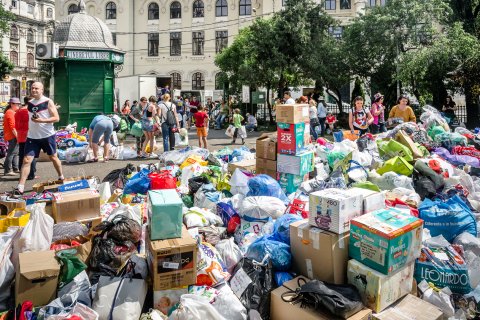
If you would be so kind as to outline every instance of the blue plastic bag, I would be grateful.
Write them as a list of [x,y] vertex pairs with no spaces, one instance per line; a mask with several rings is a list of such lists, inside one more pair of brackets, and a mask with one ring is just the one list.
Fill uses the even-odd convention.
[[302,220],[302,217],[294,214],[285,214],[279,218],[275,221],[274,228],[272,236],[273,239],[287,244],[290,245],[290,224],[291,224],[297,221]]
[[284,285],[282,284],[293,279],[293,276],[288,272],[275,272],[274,275],[275,281],[278,287]]
[[292,257],[291,255],[290,246],[286,244],[272,239],[268,236],[263,236],[251,244],[248,249],[245,257],[258,261],[262,261],[267,254],[269,255],[270,259],[275,270],[282,271],[286,271],[290,269]]
[[221,202],[217,202],[217,210],[216,212],[218,216],[220,216],[224,224],[224,227],[228,227],[227,226],[231,218],[235,216],[238,216],[238,214],[230,203]]
[[277,181],[271,177],[265,174],[260,174],[248,180],[248,184],[249,190],[246,196],[269,196],[278,198],[288,204],[288,199],[285,194],[282,190],[281,187]]
[[436,199],[433,201],[427,198],[421,204],[418,209],[419,211],[419,218],[424,219],[424,228],[429,229],[432,237],[443,235],[444,238],[451,243],[459,235],[464,232],[467,232],[477,237],[477,227],[475,218],[467,204],[457,195],[456,195],[444,201],[440,199]]
[[148,176],[150,172],[148,169],[144,168],[129,179],[126,184],[124,190],[124,194],[138,193],[145,194],[148,192],[150,185],[150,180]]

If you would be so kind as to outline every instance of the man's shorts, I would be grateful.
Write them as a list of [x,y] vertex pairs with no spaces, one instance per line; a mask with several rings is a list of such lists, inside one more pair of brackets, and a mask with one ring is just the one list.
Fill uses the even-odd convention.
[[40,154],[40,150],[43,150],[47,155],[51,156],[56,154],[56,142],[55,135],[45,138],[39,139],[35,139],[27,138],[25,145],[25,156],[33,156],[36,158],[38,158]]
[[197,136],[200,137],[207,137],[207,132],[206,127],[198,127],[196,128],[197,130]]

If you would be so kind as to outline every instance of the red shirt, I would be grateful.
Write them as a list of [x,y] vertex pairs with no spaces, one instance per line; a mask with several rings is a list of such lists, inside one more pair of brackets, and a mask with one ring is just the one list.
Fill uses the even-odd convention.
[[28,109],[26,107],[18,110],[15,114],[15,127],[17,131],[17,141],[18,143],[22,143],[26,142],[27,135],[28,131],[29,117]]
[[336,117],[332,115],[333,116],[327,116],[326,118],[326,122],[328,123],[332,123],[336,121]]
[[15,129],[15,111],[14,111],[10,108],[5,112],[3,121],[4,133],[4,138],[7,142],[15,138],[15,136],[13,133],[13,129]]
[[202,111],[200,112],[198,112],[193,115],[195,119],[195,123],[196,127],[204,127],[205,125],[205,119],[208,119],[208,116],[206,112]]

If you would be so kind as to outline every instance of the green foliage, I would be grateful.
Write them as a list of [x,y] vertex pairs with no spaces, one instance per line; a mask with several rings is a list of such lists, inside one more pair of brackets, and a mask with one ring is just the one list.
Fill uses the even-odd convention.
[[[10,12],[5,10],[3,5],[0,5],[0,38],[2,38],[5,34],[9,32],[10,26],[10,22],[14,19],[14,15]],[[12,71],[14,66],[13,65],[5,55],[0,52],[0,79],[11,72]]]
[[13,70],[14,66],[6,56],[0,52],[0,79],[1,79],[6,75],[8,74]]
[[359,96],[365,99],[365,93],[361,79],[358,77],[356,77],[355,80],[354,84],[354,88],[351,95],[351,103],[353,106],[353,102],[356,97]]

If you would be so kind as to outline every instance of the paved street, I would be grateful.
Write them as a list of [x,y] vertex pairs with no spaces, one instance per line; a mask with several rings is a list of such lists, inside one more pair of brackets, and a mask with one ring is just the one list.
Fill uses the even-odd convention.
[[[125,167],[127,163],[141,164],[142,163],[151,163],[152,160],[134,160],[124,161],[118,160],[111,160],[107,163],[92,163],[70,164],[63,162],[63,168],[65,177],[77,176],[85,174],[98,176],[102,179],[112,170]],[[37,182],[52,180],[57,178],[56,172],[50,162],[41,162],[37,164],[37,175],[41,177],[35,181],[27,181],[25,188],[29,192],[33,184]],[[211,129],[209,132],[209,151],[217,150],[227,146],[236,147],[230,145],[231,139],[225,135],[225,130],[215,130]],[[4,177],[2,168],[0,179],[0,192],[9,191],[17,185],[18,181],[18,177]],[[248,134],[245,145],[250,148],[255,148],[255,140],[262,133],[256,132]],[[191,146],[198,146],[198,141],[195,130],[191,129],[189,133],[189,141]],[[134,141],[130,136],[125,145],[134,145]],[[162,149],[161,139],[157,141],[157,145]],[[238,148],[240,139],[237,139],[237,146]]]

